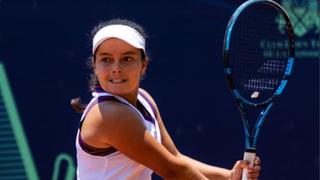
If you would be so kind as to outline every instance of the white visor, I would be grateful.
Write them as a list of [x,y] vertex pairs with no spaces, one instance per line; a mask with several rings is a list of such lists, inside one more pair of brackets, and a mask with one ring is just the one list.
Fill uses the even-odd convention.
[[94,54],[96,50],[96,49],[103,41],[108,39],[111,38],[117,38],[122,40],[126,42],[136,48],[141,49],[145,52],[145,40],[144,38],[139,32],[132,28],[126,25],[122,25],[119,24],[115,25],[109,25],[99,30],[95,35],[93,39],[92,52]]

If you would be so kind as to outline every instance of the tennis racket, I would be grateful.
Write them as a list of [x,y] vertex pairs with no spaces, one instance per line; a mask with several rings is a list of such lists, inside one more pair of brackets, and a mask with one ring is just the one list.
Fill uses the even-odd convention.
[[[253,165],[256,154],[256,146],[261,127],[274,103],[282,93],[287,84],[288,79],[291,74],[294,61],[295,45],[293,28],[289,17],[285,10],[276,2],[269,0],[250,0],[245,2],[236,9],[229,21],[225,32],[223,50],[225,76],[230,90],[240,111],[244,127],[245,137],[245,147],[244,160],[248,160]],[[247,170],[245,169],[242,176],[243,180],[247,180]],[[286,27],[284,30],[278,27]]]

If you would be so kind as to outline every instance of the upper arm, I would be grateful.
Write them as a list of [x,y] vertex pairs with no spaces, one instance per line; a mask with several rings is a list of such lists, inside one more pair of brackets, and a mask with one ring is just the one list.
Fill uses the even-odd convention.
[[157,121],[159,125],[161,135],[162,143],[168,150],[170,152],[174,155],[176,156],[179,155],[179,152],[176,147],[165,126],[162,119],[161,115],[156,103],[152,97],[148,92],[143,89],[140,88],[139,91],[142,94],[148,99],[154,108],[156,112]]
[[170,153],[163,145],[159,144],[156,140],[146,129],[141,118],[137,112],[130,108],[126,105],[115,102],[113,103],[108,102],[108,107],[103,102],[93,109],[96,113],[96,127],[98,127],[98,132],[102,135],[106,142],[108,144],[112,146],[125,155],[134,160],[154,170],[158,174],[163,177],[166,177],[178,168],[185,165],[177,158]]

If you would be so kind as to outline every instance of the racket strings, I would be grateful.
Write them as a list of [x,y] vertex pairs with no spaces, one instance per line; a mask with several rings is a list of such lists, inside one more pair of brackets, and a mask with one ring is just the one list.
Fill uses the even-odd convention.
[[286,65],[284,61],[272,60],[267,60],[267,61],[262,64],[262,65],[258,70],[259,73],[268,73],[270,74],[279,73],[283,74],[286,67]]
[[[287,63],[288,52],[284,51],[279,54],[278,50],[289,47],[287,37],[286,35],[279,31],[277,22],[280,15],[275,9],[262,5],[253,8],[249,8],[246,12],[242,12],[234,25],[230,44],[229,57],[229,63],[232,72],[231,74],[235,85],[244,98],[257,101],[263,101],[272,95],[279,85],[284,75]],[[277,52],[277,58],[266,58],[264,54],[263,46],[262,42],[280,42],[278,43],[267,44],[272,47],[270,47],[269,53],[276,54]]]
[[249,79],[244,85],[244,86],[247,90],[260,91],[267,91],[274,90],[274,89],[278,83],[279,85],[279,80],[274,78],[270,79],[272,78],[259,79],[255,78],[257,79]]

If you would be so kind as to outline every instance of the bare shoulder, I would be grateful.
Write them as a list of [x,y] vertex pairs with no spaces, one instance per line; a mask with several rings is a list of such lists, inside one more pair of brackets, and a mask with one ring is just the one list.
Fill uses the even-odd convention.
[[117,101],[107,101],[98,104],[97,108],[104,117],[104,119],[109,120],[116,116],[118,118],[120,118],[125,115],[133,115],[131,114],[136,112],[128,105]]
[[120,102],[106,101],[108,102],[104,102],[100,103],[93,108],[92,111],[93,116],[95,116],[96,120],[103,124],[106,124],[110,126],[111,123],[120,123],[124,121],[131,120],[139,119],[141,118],[137,112],[132,108],[128,105]]
[[138,113],[129,106],[125,104],[118,102],[107,101],[98,104],[93,107],[88,114],[83,124],[81,131],[81,135],[87,143],[96,147],[100,147],[113,146],[115,138],[120,136],[122,132],[126,132],[129,127],[134,127],[137,129],[143,130],[144,126]]

